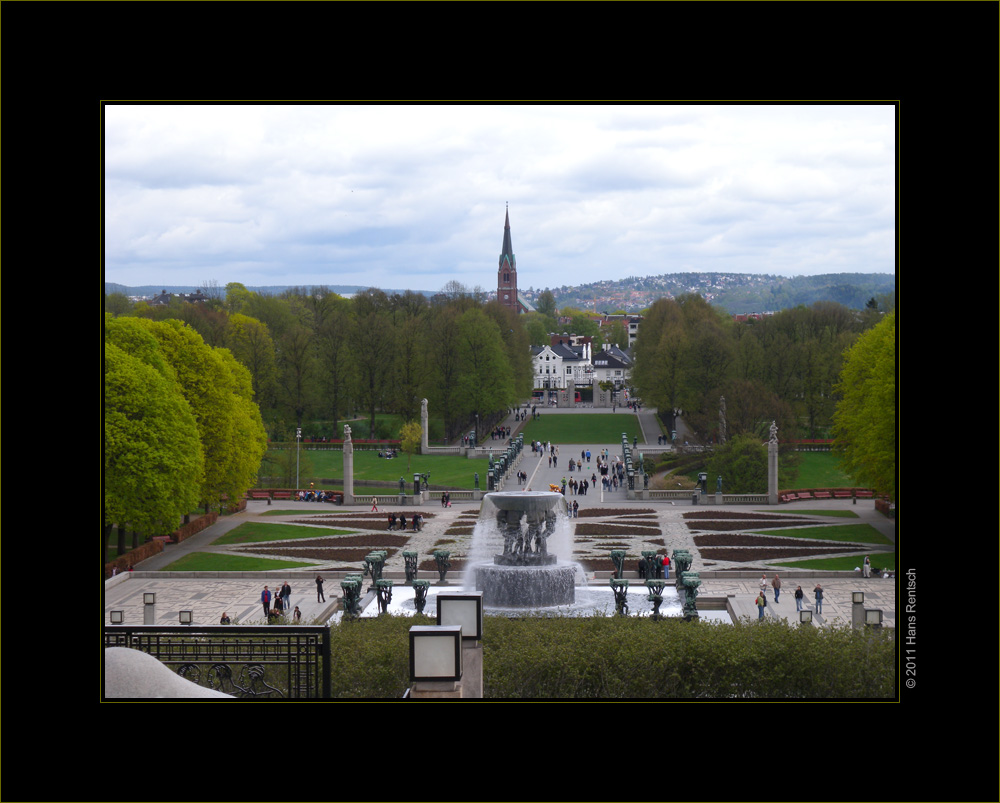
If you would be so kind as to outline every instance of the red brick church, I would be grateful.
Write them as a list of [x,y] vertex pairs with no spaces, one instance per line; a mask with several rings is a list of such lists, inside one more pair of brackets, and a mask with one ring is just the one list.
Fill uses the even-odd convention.
[[517,287],[517,275],[516,260],[512,249],[508,209],[505,216],[504,234],[501,254],[499,260],[497,283],[497,299],[502,306],[509,308],[518,313],[522,313],[534,311],[533,307],[519,295]]

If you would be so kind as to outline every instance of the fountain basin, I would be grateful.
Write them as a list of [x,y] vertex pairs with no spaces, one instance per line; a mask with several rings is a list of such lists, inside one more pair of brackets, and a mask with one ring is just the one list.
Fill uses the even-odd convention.
[[475,567],[476,590],[483,592],[483,605],[488,608],[541,608],[572,604],[575,600],[575,587],[576,567],[571,564],[557,562],[552,564],[525,566],[520,565],[484,564]]

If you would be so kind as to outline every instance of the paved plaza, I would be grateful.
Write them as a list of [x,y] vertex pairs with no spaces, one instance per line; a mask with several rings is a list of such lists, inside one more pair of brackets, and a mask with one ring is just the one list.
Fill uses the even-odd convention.
[[[303,624],[328,620],[333,613],[345,571],[358,572],[362,566],[316,561],[314,566],[267,573],[200,573],[192,577],[163,570],[186,554],[232,550],[212,543],[230,530],[269,511],[292,509],[293,516],[268,516],[266,522],[289,522],[307,513],[329,515],[368,512],[371,503],[349,507],[312,503],[249,501],[244,512],[224,518],[210,528],[135,566],[134,572],[107,580],[104,589],[104,622],[110,623],[110,610],[124,610],[125,624],[143,624],[143,592],[156,592],[156,624],[177,625],[180,610],[191,610],[196,625],[216,625],[224,612],[241,624],[264,624],[260,594],[266,584],[272,592],[287,581],[292,588],[291,605],[300,607]],[[755,602],[762,567],[769,583],[776,570],[784,583],[778,604],[768,586],[766,616],[798,621],[793,593],[798,584],[805,593],[805,608],[814,609],[813,589],[819,581],[825,590],[822,615],[815,616],[816,626],[850,625],[852,616],[851,592],[864,591],[866,608],[881,608],[885,626],[896,626],[896,579],[862,578],[859,573],[814,572],[773,567],[760,560],[751,562],[756,571],[736,571],[744,565],[716,560],[707,568],[683,515],[694,510],[803,516],[799,511],[844,509],[858,515],[855,520],[806,515],[811,524],[868,523],[895,543],[895,522],[875,511],[873,500],[827,500],[785,505],[693,505],[689,502],[628,500],[624,489],[602,494],[599,483],[587,495],[573,497],[584,511],[588,508],[651,510],[660,533],[656,550],[670,554],[679,547],[690,550],[695,558],[691,569],[701,573],[699,599],[728,600],[736,616],[758,618]],[[413,549],[424,558],[439,540],[454,541],[453,554],[463,554],[471,535],[444,535],[452,527],[471,524],[481,505],[477,502],[456,502],[447,510],[432,501],[418,508],[389,505],[384,509],[411,514],[416,508],[428,516],[423,531],[412,534],[407,546],[397,549],[385,566],[385,576],[401,584],[405,578],[402,550]],[[568,459],[589,448],[594,459],[602,448],[615,455],[621,444],[559,445],[559,465],[550,469],[547,458],[534,455],[527,446],[515,471],[524,470],[528,477],[524,487],[538,492],[571,476],[567,471]],[[626,576],[641,583],[634,569],[641,550],[653,548],[642,535],[628,537]],[[650,412],[639,415],[645,441],[654,445],[659,431]],[[573,558],[580,560],[607,558],[607,549],[578,545]],[[326,601],[317,601],[315,575],[323,575]],[[591,583],[607,583],[610,572],[597,572]],[[437,572],[422,571],[418,576],[438,583]],[[459,586],[462,580],[458,573],[449,573],[447,583]],[[508,482],[504,490],[517,490],[517,480]],[[583,472],[589,479],[595,468],[594,462]],[[867,551],[858,547],[858,566]],[[583,409],[575,414],[610,411]],[[240,554],[251,554],[242,544]],[[626,410],[619,415],[636,415]],[[297,547],[309,542],[295,541]]]

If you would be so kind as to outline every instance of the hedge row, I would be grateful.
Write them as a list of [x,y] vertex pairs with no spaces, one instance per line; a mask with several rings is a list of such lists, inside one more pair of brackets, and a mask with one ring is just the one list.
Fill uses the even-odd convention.
[[[767,620],[727,624],[627,617],[568,617],[511,619],[489,616],[483,628],[484,697],[499,699],[665,699],[688,698],[735,699],[893,698],[895,694],[895,643],[892,629],[856,631],[850,628],[804,628]],[[343,623],[333,629],[332,689],[334,697],[400,698],[408,684],[408,630],[415,624],[434,624],[429,617],[386,616]]]

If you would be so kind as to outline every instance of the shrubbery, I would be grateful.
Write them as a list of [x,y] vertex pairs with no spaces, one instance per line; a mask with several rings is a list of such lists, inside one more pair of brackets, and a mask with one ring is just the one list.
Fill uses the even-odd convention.
[[[895,647],[892,629],[856,631],[850,628],[799,628],[782,622],[688,623],[681,620],[654,621],[638,617],[566,617],[511,619],[490,616],[483,627],[484,697],[502,699],[811,698],[892,698],[895,694]],[[414,624],[434,624],[430,617],[386,616],[343,623],[333,629],[332,689],[334,697],[400,698],[408,685],[408,630]]]

